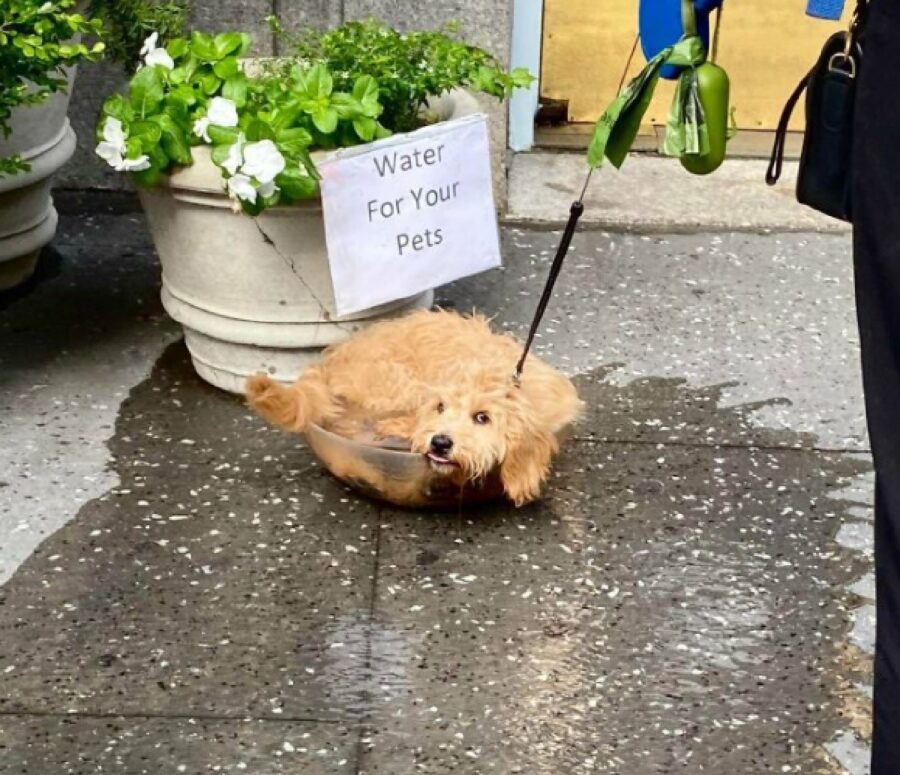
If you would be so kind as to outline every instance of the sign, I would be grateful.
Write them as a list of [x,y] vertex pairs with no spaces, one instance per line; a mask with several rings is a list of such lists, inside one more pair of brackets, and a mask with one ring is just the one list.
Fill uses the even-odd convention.
[[501,265],[499,239],[492,183],[487,121],[483,114],[475,114],[362,146],[337,151],[319,163],[327,245],[337,312],[344,316],[416,294]]

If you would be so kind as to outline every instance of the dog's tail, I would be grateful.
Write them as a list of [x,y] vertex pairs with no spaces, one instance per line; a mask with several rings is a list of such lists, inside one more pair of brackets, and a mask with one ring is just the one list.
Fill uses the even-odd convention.
[[272,424],[285,430],[304,433],[312,424],[318,424],[336,414],[334,402],[329,395],[325,383],[314,366],[295,384],[286,386],[261,373],[248,378],[245,388],[248,404],[265,419]]

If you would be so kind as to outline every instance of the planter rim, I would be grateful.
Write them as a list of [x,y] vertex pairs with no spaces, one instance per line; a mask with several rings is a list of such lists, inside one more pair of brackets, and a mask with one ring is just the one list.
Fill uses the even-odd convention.
[[61,130],[53,139],[36,149],[28,149],[29,153],[21,155],[23,159],[31,164],[31,169],[25,172],[21,172],[11,175],[0,177],[0,194],[10,191],[24,188],[51,176],[57,172],[74,154],[77,140],[67,117]]

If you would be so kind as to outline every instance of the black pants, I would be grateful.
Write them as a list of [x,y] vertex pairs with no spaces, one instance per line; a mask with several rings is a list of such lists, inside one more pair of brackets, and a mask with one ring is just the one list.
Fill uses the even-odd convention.
[[875,695],[872,775],[900,775],[900,0],[874,0],[867,33],[865,56],[859,82],[855,139],[854,238],[857,308],[860,329],[867,416],[876,472],[875,541],[878,617],[875,668]]

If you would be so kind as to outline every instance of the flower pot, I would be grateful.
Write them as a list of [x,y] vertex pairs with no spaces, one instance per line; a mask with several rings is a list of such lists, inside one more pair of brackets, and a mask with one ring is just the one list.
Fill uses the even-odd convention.
[[[8,289],[24,281],[32,274],[40,251],[55,235],[58,217],[51,198],[52,177],[74,154],[76,138],[67,118],[69,93],[56,93],[38,105],[18,107],[11,116],[12,133],[5,139],[0,133],[0,158],[18,154],[31,165],[30,171],[0,177],[0,290]],[[74,74],[73,70],[70,74],[70,87]]]
[[[141,189],[140,196],[162,265],[162,302],[169,315],[183,326],[187,346],[198,374],[213,385],[232,392],[242,392],[246,377],[262,371],[283,382],[292,383],[324,347],[344,341],[366,324],[432,305],[432,291],[347,317],[336,314],[327,253],[321,200],[314,200],[287,207],[273,207],[255,218],[235,213],[223,187],[220,171],[211,161],[209,147],[200,146],[193,149],[194,164],[172,174],[158,187]],[[477,110],[477,104],[469,94],[454,93],[435,102],[432,108],[444,119],[461,117]]]

